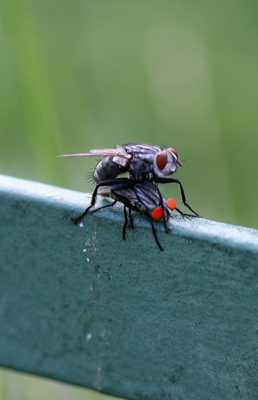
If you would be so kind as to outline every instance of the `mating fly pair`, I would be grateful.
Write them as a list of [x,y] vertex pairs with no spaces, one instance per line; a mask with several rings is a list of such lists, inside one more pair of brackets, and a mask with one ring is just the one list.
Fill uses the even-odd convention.
[[[138,183],[130,180],[127,178],[120,178],[119,181],[104,188],[101,193],[106,196],[110,197],[114,201],[103,206],[93,209],[92,214],[102,209],[114,206],[118,202],[123,203],[124,216],[123,235],[123,239],[126,240],[126,232],[128,225],[132,228],[134,228],[133,216],[132,211],[137,212],[146,216],[150,223],[152,228],[152,232],[156,243],[161,251],[163,250],[158,238],[154,222],[156,221],[163,220],[167,233],[168,231],[167,223],[171,213],[176,207],[176,203],[174,199],[160,199],[160,193],[157,187],[154,183],[147,181],[142,183]],[[77,223],[84,217],[95,204],[95,198],[92,203],[79,218],[75,218],[74,222]]]
[[[133,225],[132,220],[131,211],[139,212],[148,216],[152,225],[152,231],[156,242],[161,250],[162,248],[158,240],[153,222],[156,209],[160,210],[160,220],[162,217],[166,232],[169,226],[167,225],[170,209],[168,205],[163,198],[157,184],[162,183],[174,183],[179,185],[182,201],[185,206],[192,212],[192,216],[199,216],[187,202],[182,183],[177,179],[170,176],[175,173],[178,167],[182,164],[175,149],[143,144],[136,145],[130,144],[108,149],[89,150],[91,151],[84,153],[65,154],[64,157],[103,157],[96,166],[94,172],[94,178],[96,185],[92,197],[90,206],[77,218],[73,221],[78,224],[96,204],[96,198],[98,193],[113,198],[114,202],[103,207],[114,205],[118,201],[124,205],[125,224],[123,230],[123,238],[125,238],[126,227],[128,223],[127,210],[128,208],[130,225]],[[121,178],[120,175],[125,173],[129,174],[127,178]],[[189,215],[182,212],[174,205],[178,212],[183,215]]]

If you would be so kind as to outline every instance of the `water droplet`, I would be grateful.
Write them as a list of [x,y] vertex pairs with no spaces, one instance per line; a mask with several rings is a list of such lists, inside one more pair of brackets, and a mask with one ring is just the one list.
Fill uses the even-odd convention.
[[83,250],[84,253],[88,251],[87,250],[85,247]]
[[92,333],[88,333],[86,336],[86,340],[89,341],[92,339]]
[[82,227],[80,228],[84,227],[84,223],[82,221],[79,223],[79,227]]
[[86,260],[89,264],[90,261],[90,258],[88,257],[87,256]]

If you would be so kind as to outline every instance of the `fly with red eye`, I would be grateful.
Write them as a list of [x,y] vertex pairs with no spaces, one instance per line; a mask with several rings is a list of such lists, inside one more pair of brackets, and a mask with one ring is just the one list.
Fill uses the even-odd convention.
[[187,201],[184,189],[180,180],[171,176],[176,172],[178,167],[183,166],[176,151],[173,147],[163,148],[157,145],[139,144],[126,144],[128,145],[117,146],[116,148],[106,149],[91,150],[85,153],[66,154],[65,157],[99,157],[103,158],[97,164],[94,171],[94,179],[96,183],[96,188],[106,187],[107,185],[119,183],[119,175],[126,173],[129,180],[138,183],[142,183],[148,181],[156,183],[176,183],[179,187],[183,204],[193,213],[193,216],[200,216],[192,208]]
[[176,206],[176,201],[173,199],[165,199],[161,197],[158,187],[152,182],[137,183],[128,179],[120,178],[119,182],[105,186],[105,195],[114,200],[112,202],[97,208],[93,208],[95,205],[95,199],[87,209],[87,214],[91,209],[91,213],[94,213],[105,208],[112,207],[118,202],[123,205],[124,215],[123,235],[122,236],[125,241],[126,237],[126,233],[128,225],[132,228],[134,227],[133,216],[132,212],[134,212],[144,215],[151,224],[153,236],[157,245],[162,252],[163,249],[158,238],[155,223],[162,220],[166,222],[165,227],[166,232],[169,232],[167,224],[169,218],[172,211],[176,210],[181,213],[181,212]]

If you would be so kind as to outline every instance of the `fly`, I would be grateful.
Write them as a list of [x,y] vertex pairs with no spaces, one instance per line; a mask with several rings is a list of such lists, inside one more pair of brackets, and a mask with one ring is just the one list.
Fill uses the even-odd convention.
[[108,179],[115,178],[122,173],[128,172],[129,178],[138,181],[143,181],[147,180],[154,181],[158,183],[160,178],[163,178],[176,172],[178,166],[182,166],[182,164],[175,149],[171,148],[162,148],[156,145],[138,144],[129,144],[127,145],[117,146],[117,148],[90,150],[89,152],[81,153],[64,154],[65,157],[101,157],[102,159],[97,165],[94,172],[94,178],[97,183]]
[[[193,216],[199,216],[188,203],[183,186],[180,180],[171,176],[177,171],[177,168],[183,166],[176,150],[170,147],[164,148],[156,145],[140,144],[127,144],[115,148],[91,150],[89,152],[81,153],[64,154],[63,157],[99,157],[103,158],[97,164],[94,171],[94,178],[96,185],[94,192],[104,187],[120,182],[119,176],[124,173],[128,174],[128,180],[138,183],[143,183],[147,181],[158,183],[174,183],[179,185],[182,202],[193,214]],[[79,218],[74,222],[80,222]]]
[[[128,225],[132,228],[134,228],[133,217],[133,211],[146,216],[150,223],[152,228],[152,233],[155,241],[160,250],[163,251],[163,249],[158,238],[154,222],[157,221],[163,220],[167,222],[170,216],[170,214],[174,209],[181,213],[181,212],[176,206],[176,201],[172,198],[166,200],[160,197],[160,193],[156,185],[151,182],[138,183],[125,178],[120,178],[119,182],[116,182],[105,187],[106,195],[113,199],[113,202],[103,206],[93,209],[92,214],[104,208],[113,207],[118,202],[123,203],[124,217],[124,222],[122,234],[123,239],[126,240],[126,233]],[[94,198],[87,210],[88,213],[95,205],[96,198]]]

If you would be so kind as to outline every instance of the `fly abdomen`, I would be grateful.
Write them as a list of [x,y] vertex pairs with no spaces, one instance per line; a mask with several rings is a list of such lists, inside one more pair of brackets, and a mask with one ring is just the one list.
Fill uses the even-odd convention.
[[96,165],[94,173],[94,178],[97,183],[107,180],[114,179],[119,175],[123,173],[127,172],[128,169],[127,166],[123,166],[114,161],[114,157],[110,156],[106,157],[105,157]]

